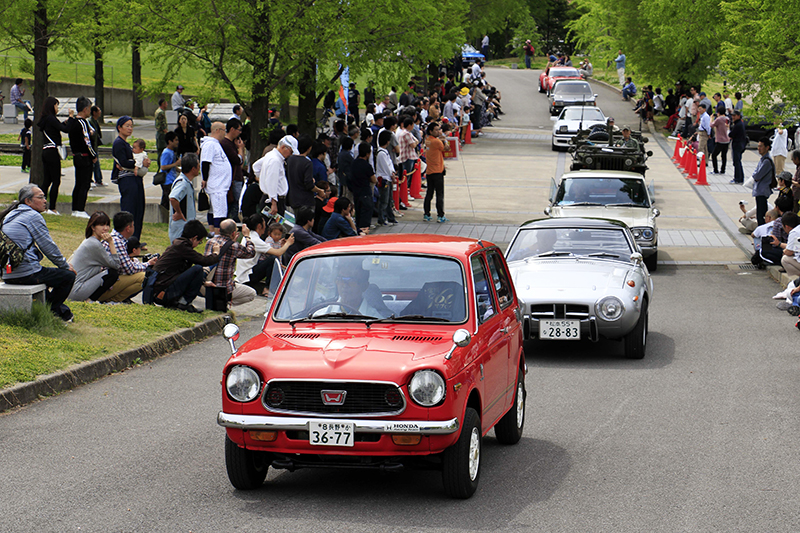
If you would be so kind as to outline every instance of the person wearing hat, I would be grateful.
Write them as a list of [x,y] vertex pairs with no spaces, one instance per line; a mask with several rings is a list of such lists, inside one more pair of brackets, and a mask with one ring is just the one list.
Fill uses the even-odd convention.
[[278,143],[277,147],[269,152],[264,156],[259,177],[259,185],[266,200],[266,204],[270,206],[270,215],[279,214],[283,216],[285,212],[285,198],[288,192],[288,183],[285,173],[285,160],[292,155],[299,155],[297,139],[290,135],[285,135]]
[[528,39],[523,47],[524,52],[525,56],[525,61],[526,69],[531,69],[531,62],[535,52],[534,48],[531,43],[531,39]]
[[186,101],[182,95],[184,88],[182,85],[178,85],[175,92],[172,94],[171,101],[171,106],[174,111],[182,112],[184,107],[185,107]]
[[622,128],[622,138],[617,140],[614,145],[623,147],[639,149],[640,146],[638,141],[631,137],[631,130],[629,126],[625,125]]
[[591,63],[587,57],[580,64],[579,74],[585,79],[589,78],[593,76],[593,67]]

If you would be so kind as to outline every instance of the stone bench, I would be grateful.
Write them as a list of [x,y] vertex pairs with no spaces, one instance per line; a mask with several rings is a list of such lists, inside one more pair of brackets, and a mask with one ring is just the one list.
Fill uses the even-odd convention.
[[8,124],[18,124],[17,114],[18,110],[17,107],[12,104],[3,104],[3,123]]
[[[69,116],[69,109],[75,111],[78,97],[56,97],[59,102],[58,107],[58,111],[57,116],[62,118],[62,119]],[[88,97],[88,98],[93,106],[95,102],[94,97]]]
[[6,284],[0,281],[0,310],[11,310],[20,309],[30,313],[32,308],[32,303],[35,299],[43,304],[45,303],[46,285],[42,284],[32,285],[20,285]]

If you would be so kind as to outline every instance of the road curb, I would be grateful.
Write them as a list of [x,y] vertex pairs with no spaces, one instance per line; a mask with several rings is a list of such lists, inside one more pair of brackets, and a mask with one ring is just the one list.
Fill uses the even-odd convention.
[[51,374],[39,377],[34,381],[17,385],[0,391],[0,413],[44,397],[51,396],[72,389],[110,374],[131,367],[136,360],[145,361],[155,359],[219,332],[226,323],[226,317],[222,315],[204,321],[191,328],[186,328],[160,338],[143,346],[108,356],[100,359],[79,364],[67,369]]

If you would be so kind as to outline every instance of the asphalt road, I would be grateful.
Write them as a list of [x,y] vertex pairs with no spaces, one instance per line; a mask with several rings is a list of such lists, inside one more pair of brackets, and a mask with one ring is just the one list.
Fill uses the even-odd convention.
[[[778,288],[763,272],[739,272],[720,267],[661,267],[655,277],[647,358],[638,362],[624,359],[620,342],[529,343],[526,348],[529,371],[526,431],[521,442],[513,447],[499,446],[492,433],[484,441],[481,484],[472,500],[456,501],[445,498],[437,471],[408,471],[391,474],[342,470],[271,471],[265,486],[253,492],[235,492],[226,478],[223,453],[224,431],[214,421],[220,406],[220,376],[230,350],[221,338],[210,339],[147,364],[0,416],[0,532],[81,532],[400,531],[470,531],[485,530],[554,532],[799,531],[800,437],[797,358],[795,321],[768,299]],[[503,71],[504,101],[530,101],[532,109],[506,114],[501,125],[522,128],[547,121],[547,114],[535,111],[546,100],[536,92],[536,76],[530,71],[530,98],[522,95],[529,80]],[[254,335],[262,324],[254,322],[243,324],[242,339]],[[481,142],[478,150],[508,150],[501,142]]]

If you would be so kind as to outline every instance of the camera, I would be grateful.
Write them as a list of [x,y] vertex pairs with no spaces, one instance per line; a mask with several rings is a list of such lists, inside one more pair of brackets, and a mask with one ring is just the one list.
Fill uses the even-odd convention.
[[161,257],[159,253],[154,253],[150,254],[146,254],[142,256],[141,257],[142,261],[144,262],[148,262],[152,259]]

